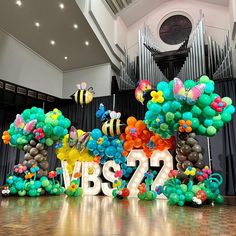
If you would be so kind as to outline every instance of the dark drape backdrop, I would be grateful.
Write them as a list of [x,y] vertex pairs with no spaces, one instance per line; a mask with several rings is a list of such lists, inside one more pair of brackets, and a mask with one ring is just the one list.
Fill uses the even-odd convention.
[[[134,91],[131,92],[127,92],[113,96],[95,98],[89,105],[85,105],[83,108],[79,105],[75,104],[72,100],[62,100],[58,103],[54,104],[54,106],[60,109],[66,117],[70,119],[73,125],[85,131],[91,131],[92,129],[101,127],[101,122],[97,119],[95,115],[100,103],[104,104],[106,108],[112,110],[114,105],[114,110],[122,112],[122,120],[125,120],[129,116],[134,116],[138,119],[143,119],[146,111],[146,105],[142,105],[135,100]],[[236,176],[235,172],[236,168],[236,136],[235,132],[236,128],[236,115],[234,115],[232,121],[223,127],[223,128],[215,137],[211,138],[212,166],[214,171],[222,174],[224,178],[224,183],[221,189],[222,189],[223,194],[230,195],[236,195]],[[22,160],[23,154],[15,149],[3,144],[0,139],[0,153],[1,157],[0,162],[0,184],[2,184],[7,173],[13,168],[14,164]],[[0,131],[1,133],[8,128],[15,118],[15,115],[22,112],[26,108],[17,109],[15,107],[7,109],[0,109]],[[232,98],[234,105],[236,100],[236,80],[230,81],[216,82],[216,92],[223,97],[224,95]],[[50,168],[53,169],[60,164],[54,153],[52,147],[49,151],[49,156]],[[204,156],[207,162],[207,143],[205,137],[199,137],[201,144],[206,151]],[[47,107],[45,111],[47,111],[53,107]]]

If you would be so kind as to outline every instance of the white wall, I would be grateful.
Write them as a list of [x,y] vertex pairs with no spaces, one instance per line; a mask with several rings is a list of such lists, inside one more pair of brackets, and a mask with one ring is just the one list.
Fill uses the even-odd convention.
[[71,71],[65,72],[64,71],[63,86],[63,96],[64,98],[68,98],[77,90],[76,85],[84,81],[85,82],[87,83],[87,87],[93,87],[95,93],[94,97],[107,96],[111,95],[111,83],[112,71],[111,66],[109,63],[105,64],[104,64],[86,68]]
[[62,97],[62,92],[63,76],[62,72],[53,66],[49,64],[46,60],[42,58],[19,42],[12,37],[1,31],[0,32],[0,79],[4,80],[26,87],[49,94],[58,97]]
[[120,67],[120,61],[124,61],[124,55],[120,49],[123,50],[126,45],[127,33],[127,27],[123,22],[121,18],[116,18],[111,12],[102,0],[76,0],[77,3],[84,15],[93,30],[103,47],[110,59],[113,64],[118,68]]
[[[157,37],[158,33],[158,27],[165,17],[172,12],[181,12],[191,17],[194,29],[200,18],[200,11],[202,8],[202,11],[205,16],[205,22],[206,26],[207,34],[212,36],[220,44],[222,44],[224,40],[224,36],[230,28],[229,13],[228,7],[221,6],[202,2],[193,0],[173,0],[162,4],[157,8],[134,24],[128,28],[128,36],[127,40],[128,48],[129,55],[136,56],[138,51],[138,30],[143,28],[144,23],[150,26],[153,32]],[[177,48],[171,47],[165,44],[158,38],[158,45],[160,45],[160,51],[173,50]]]

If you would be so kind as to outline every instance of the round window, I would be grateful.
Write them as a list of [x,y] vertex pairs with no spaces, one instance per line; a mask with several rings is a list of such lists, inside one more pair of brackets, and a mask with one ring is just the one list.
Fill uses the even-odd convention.
[[182,15],[175,15],[166,19],[162,24],[159,31],[160,38],[167,44],[172,45],[180,44],[181,43],[188,38],[191,32],[192,28],[192,24],[190,20],[186,17]]

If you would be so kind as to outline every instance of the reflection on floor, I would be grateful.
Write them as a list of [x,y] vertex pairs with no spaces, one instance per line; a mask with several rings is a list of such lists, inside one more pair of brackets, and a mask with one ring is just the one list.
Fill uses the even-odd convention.
[[1,199],[0,222],[1,222],[0,235],[35,235],[74,235],[81,236],[86,235],[90,236],[97,235],[124,235],[136,236],[140,235],[145,236],[161,235],[165,236],[178,235],[236,235],[236,198],[227,198],[224,205],[215,207],[207,206],[197,209],[197,208],[168,206],[166,200],[159,200],[152,202],[142,202],[135,198],[127,200],[115,200],[109,197],[104,197],[98,196],[79,198],[68,198],[63,195],[58,197],[22,198],[13,198]]

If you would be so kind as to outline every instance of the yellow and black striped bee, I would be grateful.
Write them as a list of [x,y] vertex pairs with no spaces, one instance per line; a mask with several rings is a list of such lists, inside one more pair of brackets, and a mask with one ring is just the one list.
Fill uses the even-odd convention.
[[102,126],[102,132],[106,135],[110,136],[114,136],[119,135],[124,132],[126,125],[125,123],[124,123],[119,119],[121,115],[121,113],[116,113],[115,111],[111,111],[110,114],[110,118],[112,119],[107,120]]
[[86,90],[87,84],[85,82],[81,82],[83,83],[77,85],[78,90],[71,96],[75,101],[76,103],[81,105],[83,108],[83,105],[88,104],[91,102],[92,102],[94,93],[93,88],[91,87],[87,89]]

